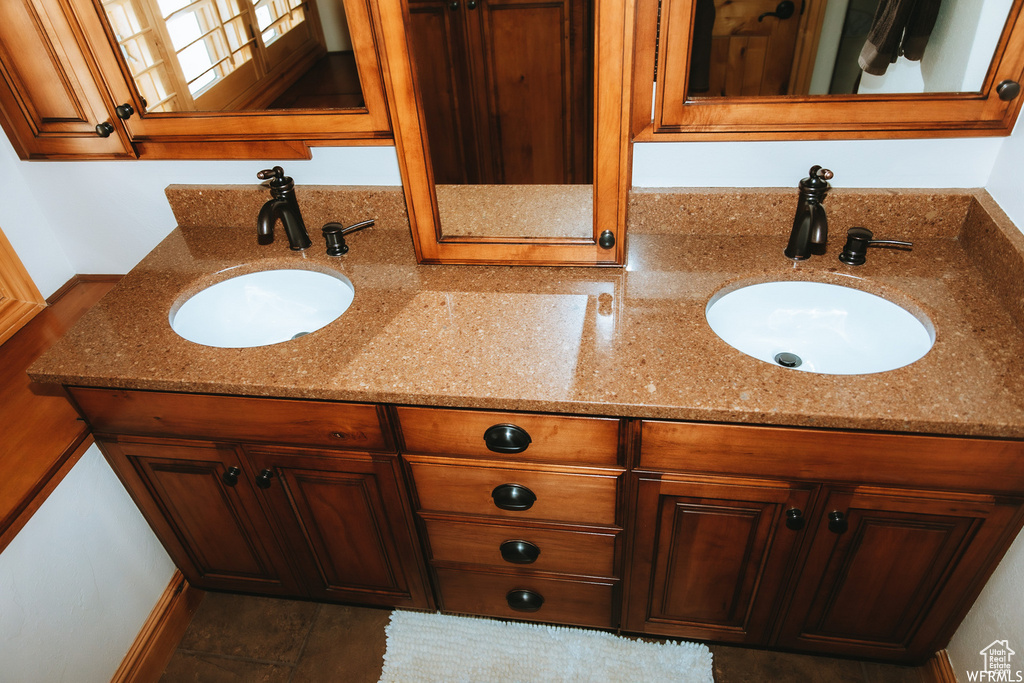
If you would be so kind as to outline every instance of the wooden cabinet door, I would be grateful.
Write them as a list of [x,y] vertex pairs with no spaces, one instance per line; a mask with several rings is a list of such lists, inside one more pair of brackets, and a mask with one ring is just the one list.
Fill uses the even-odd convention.
[[624,626],[625,630],[743,643],[766,643],[776,601],[783,590],[796,549],[805,532],[800,529],[814,489],[813,485],[764,480],[751,480],[664,475],[660,478],[639,478],[632,561]]
[[252,447],[248,454],[259,487],[293,555],[303,565],[302,578],[309,597],[372,604],[418,608],[432,608],[426,585],[424,565],[421,552],[413,534],[410,511],[400,489],[397,456],[374,456],[367,454]]
[[[0,23],[0,120],[20,158],[135,158],[134,153],[120,120],[111,114],[94,65],[81,46],[81,30],[73,17],[58,0],[9,0],[3,4],[3,19]],[[110,130],[108,137],[101,137],[96,130],[97,124],[109,124]]]
[[172,557],[191,584],[201,588],[237,590],[267,594],[297,595],[301,592],[270,525],[263,514],[250,482],[251,476],[245,471],[242,453],[234,447],[202,442],[161,442],[140,439],[101,443],[104,452]]
[[921,660],[945,645],[1014,534],[1017,507],[997,504],[990,496],[876,489],[861,487],[829,490],[813,526],[815,535],[778,636],[777,645],[807,650],[909,661]]

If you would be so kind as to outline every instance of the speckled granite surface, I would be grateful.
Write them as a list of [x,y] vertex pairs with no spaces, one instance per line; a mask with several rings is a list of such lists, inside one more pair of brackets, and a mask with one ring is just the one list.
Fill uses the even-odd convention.
[[[306,253],[290,252],[282,234],[272,246],[257,246],[252,221],[266,194],[255,188],[172,188],[167,191],[180,225],[30,371],[36,380],[96,386],[732,422],[1024,438],[1024,238],[983,191],[833,191],[827,202],[832,233],[828,254],[795,264],[783,256],[796,199],[795,190],[636,190],[631,199],[628,266],[622,269],[420,266],[415,261],[399,189],[296,188],[315,246]],[[732,349],[710,331],[703,316],[707,300],[724,285],[779,279],[815,279],[873,291],[930,317],[938,340],[928,356],[904,368],[872,375],[836,376],[797,372],[761,362]],[[273,267],[334,268],[355,283],[355,302],[339,320],[316,332],[284,344],[252,349],[217,349],[186,342],[170,329],[167,314],[172,305],[205,286],[235,274]],[[914,240],[914,251],[871,249],[867,264],[853,269],[837,261],[847,226],[871,227],[879,238]],[[325,256],[318,226],[329,219],[350,224],[375,215],[379,226],[349,236],[350,254],[339,259]]]

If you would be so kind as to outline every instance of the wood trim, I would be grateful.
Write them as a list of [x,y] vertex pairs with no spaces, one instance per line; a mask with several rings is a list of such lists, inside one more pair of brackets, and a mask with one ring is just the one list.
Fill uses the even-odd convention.
[[0,553],[13,540],[29,520],[58,485],[78,462],[84,454],[94,443],[92,436],[86,433],[83,426],[82,440],[68,447],[54,463],[54,469],[39,481],[37,487],[25,496],[22,505],[10,519],[9,523],[5,526],[0,525]]
[[96,283],[104,284],[102,283],[116,284],[125,276],[117,274],[76,274],[46,299],[47,305],[52,305],[78,286],[83,284]]
[[171,658],[191,620],[205,595],[205,591],[192,587],[185,579],[179,570],[175,570],[170,582],[153,609],[112,679],[111,683],[142,683],[158,681]]
[[939,650],[924,664],[924,679],[934,683],[957,683],[957,679],[946,650]]
[[[633,138],[638,141],[830,139],[873,139],[930,138],[1009,135],[1024,98],[1003,102],[996,94],[996,85],[1005,80],[1020,81],[1024,75],[1024,22],[1020,18],[1024,1],[1015,0],[981,92],[864,96],[806,96],[718,98],[688,98],[686,80],[694,0],[665,0],[662,7],[663,21],[658,59],[657,98],[654,116]],[[634,93],[634,108],[639,112],[650,111],[653,70],[637,75]],[[637,46],[638,62],[647,66],[654,62],[647,54],[655,51],[650,25],[637,29],[647,42]],[[650,0],[641,0],[641,21],[657,23],[657,14],[650,11]]]
[[0,345],[8,339],[46,306],[46,302],[3,232],[0,229]]

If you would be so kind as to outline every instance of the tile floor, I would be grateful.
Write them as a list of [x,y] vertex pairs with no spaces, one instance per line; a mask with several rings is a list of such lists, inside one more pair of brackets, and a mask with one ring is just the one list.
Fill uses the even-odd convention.
[[[377,681],[381,672],[389,610],[216,593],[207,593],[161,679],[162,683],[360,683]],[[927,676],[926,669],[713,645],[715,683],[935,683]]]

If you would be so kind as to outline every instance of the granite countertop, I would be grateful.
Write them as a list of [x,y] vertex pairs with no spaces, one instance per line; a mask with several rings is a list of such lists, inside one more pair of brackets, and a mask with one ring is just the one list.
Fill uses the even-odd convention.
[[[290,252],[281,230],[273,245],[257,246],[252,220],[266,195],[257,188],[178,186],[167,190],[180,225],[29,371],[35,380],[89,386],[763,424],[1024,438],[1023,237],[984,191],[834,191],[827,201],[832,235],[828,254],[795,264],[783,256],[796,199],[795,190],[737,191],[635,191],[631,200],[626,269],[416,265],[399,190],[362,188],[297,188],[315,246],[304,253]],[[704,307],[713,293],[728,285],[778,279],[808,279],[842,284],[879,294],[929,317],[937,333],[934,347],[921,361],[889,372],[854,376],[821,375],[785,369],[746,356],[721,341],[706,325]],[[180,339],[169,327],[168,310],[192,293],[227,276],[275,267],[337,270],[355,284],[355,300],[344,316],[321,330],[284,344],[250,349],[212,349]],[[836,258],[850,225],[866,225],[881,238],[914,240],[913,251],[871,249],[866,266],[847,267]],[[325,256],[317,222],[344,219],[346,224],[376,215],[378,225],[347,237],[351,252],[341,259]]]

